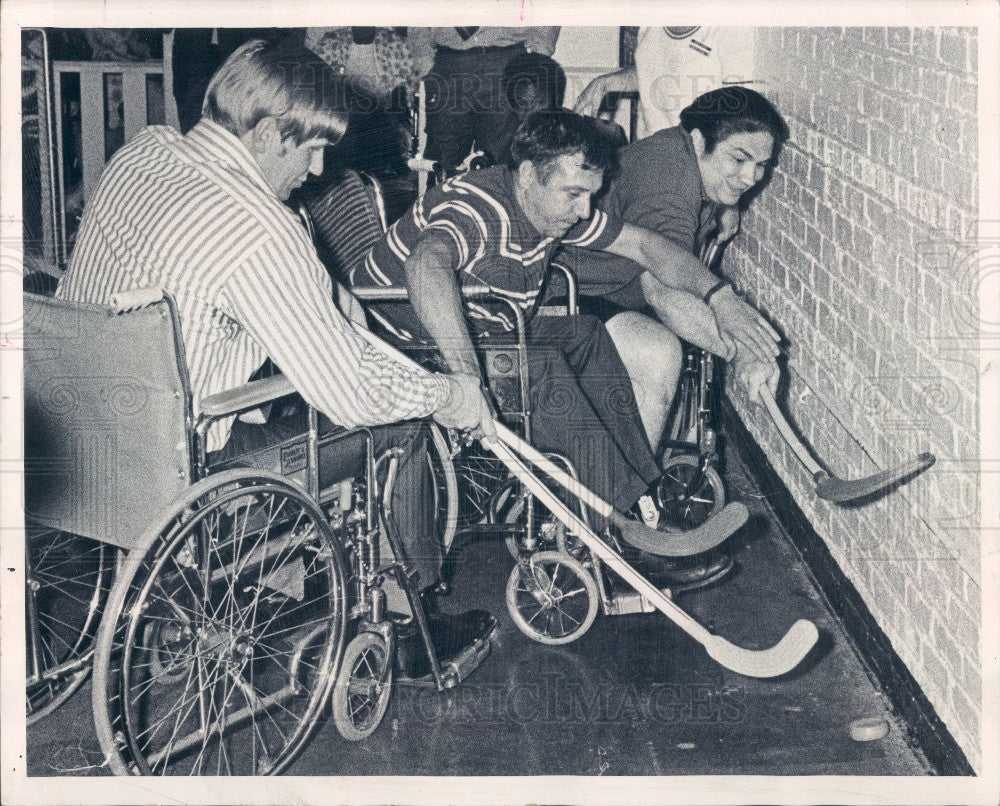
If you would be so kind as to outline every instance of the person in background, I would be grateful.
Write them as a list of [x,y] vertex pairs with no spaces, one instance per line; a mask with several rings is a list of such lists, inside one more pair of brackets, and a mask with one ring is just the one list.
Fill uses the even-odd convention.
[[407,39],[408,31],[407,27],[311,27],[305,29],[304,44],[326,62],[335,73],[347,76],[358,85],[363,87],[375,98],[384,99],[401,86],[413,91],[419,81]]
[[[563,68],[552,58],[541,54],[526,53],[511,60],[504,70],[503,85],[511,112],[505,144],[502,150],[504,155],[503,160],[507,159],[510,143],[516,130],[533,112],[563,108],[567,81]],[[593,116],[589,116],[599,132],[616,148],[623,146],[628,141],[620,125]]]
[[[573,109],[583,114],[597,115],[606,94],[613,91],[635,91],[639,92],[637,138],[642,139],[660,130],[679,125],[679,113],[703,93],[726,86],[739,85],[760,85],[764,83],[756,66],[755,31],[748,27],[686,26],[682,27],[643,27],[639,29],[633,66],[597,77],[588,84],[577,99]],[[728,241],[738,232],[740,220],[739,206],[722,204],[717,211],[721,241]]]
[[508,120],[510,111],[503,85],[503,70],[511,60],[526,53],[536,53],[549,56],[554,52],[560,27],[469,27],[410,28],[408,37],[417,73],[424,76],[427,98],[427,158],[438,162],[446,172],[464,161],[474,145],[484,153],[491,164],[505,162],[504,143],[497,140],[497,134]]
[[575,102],[574,109],[582,114],[597,115],[607,92],[639,92],[639,114],[636,137],[642,138],[662,129],[678,125],[680,112],[699,96],[713,89],[734,84],[763,84],[755,64],[755,29],[744,27],[687,26],[683,27],[641,27],[639,31],[633,66],[599,76],[588,84]]
[[327,173],[336,177],[342,167],[368,172],[385,178],[401,176],[407,172],[406,156],[410,143],[410,98],[418,83],[418,78],[408,43],[407,28],[373,27],[324,27],[304,29],[304,45],[327,62],[335,74],[344,75],[350,121],[343,138],[329,152]]

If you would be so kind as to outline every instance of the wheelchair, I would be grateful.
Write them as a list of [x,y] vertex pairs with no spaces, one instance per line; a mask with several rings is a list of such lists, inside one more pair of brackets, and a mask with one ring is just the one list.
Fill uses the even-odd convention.
[[[424,683],[442,690],[457,684],[490,651],[488,638],[448,665],[434,657],[411,569],[405,561],[382,562],[378,536],[386,521],[384,502],[390,499],[400,452],[375,453],[369,429],[321,431],[317,412],[307,409],[307,432],[260,451],[209,466],[207,433],[221,421],[288,397],[295,390],[279,375],[206,397],[200,417],[194,418],[178,321],[170,296],[149,289],[122,293],[113,305],[85,305],[25,294],[26,568],[27,711],[29,723],[52,712],[79,688],[92,668],[93,723],[108,765],[115,774],[200,775],[274,775],[286,769],[329,711],[345,739],[363,739],[378,727],[392,693],[396,622],[385,606],[384,581],[392,575],[406,594],[431,657],[432,679]],[[389,539],[397,558],[406,558],[390,532]]]

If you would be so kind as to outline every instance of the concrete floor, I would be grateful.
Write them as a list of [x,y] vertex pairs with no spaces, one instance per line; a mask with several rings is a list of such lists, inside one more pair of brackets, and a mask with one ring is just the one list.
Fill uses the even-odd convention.
[[[399,687],[380,729],[366,742],[353,744],[340,739],[331,720],[324,724],[288,773],[294,775],[696,775],[719,774],[784,775],[927,775],[930,767],[906,742],[906,728],[893,717],[884,695],[875,688],[739,457],[730,455],[726,480],[729,499],[746,502],[752,518],[731,540],[738,571],[715,586],[681,596],[678,603],[711,630],[747,647],[762,648],[774,644],[797,618],[813,619],[821,632],[821,641],[798,670],[778,680],[755,680],[724,670],[696,643],[659,613],[616,617],[601,616],[577,642],[556,648],[535,643],[519,633],[506,611],[503,592],[513,561],[499,540],[478,540],[461,548],[452,595],[442,601],[447,609],[486,607],[500,617],[500,644],[480,668],[457,689],[446,693]],[[89,687],[85,687],[57,713],[28,731],[29,775],[103,775],[98,746],[90,725]],[[853,719],[875,716],[890,722],[888,736],[861,744],[849,738],[848,725]]]

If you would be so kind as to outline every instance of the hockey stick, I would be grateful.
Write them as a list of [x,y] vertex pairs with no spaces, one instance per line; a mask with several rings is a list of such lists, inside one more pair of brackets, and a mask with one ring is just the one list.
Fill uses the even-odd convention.
[[782,437],[807,471],[812,475],[817,496],[825,500],[841,503],[863,498],[925,470],[935,462],[935,456],[930,453],[921,453],[912,459],[888,470],[879,472],[857,480],[844,480],[830,474],[815,461],[781,412],[770,391],[761,387],[760,396],[768,413]]
[[501,441],[483,440],[485,444],[532,493],[574,534],[597,556],[662,613],[703,646],[711,657],[726,668],[743,675],[758,678],[776,677],[792,671],[803,659],[818,639],[818,631],[813,623],[803,619],[797,620],[779,642],[769,649],[753,650],[738,646],[719,636],[711,633],[632,567],[582,522],[557,496],[542,483],[513,451]]
[[[737,646],[722,637],[711,633],[632,567],[594,533],[550,490],[531,471],[502,440],[510,440],[525,452],[542,469],[553,477],[563,476],[565,485],[572,492],[589,493],[590,505],[615,514],[612,507],[570,477],[502,425],[496,423],[499,440],[482,441],[534,495],[573,533],[592,551],[638,592],[689,635],[704,646],[710,657],[735,672],[751,677],[767,678],[782,675],[794,669],[818,640],[818,631],[811,621],[800,619],[795,622],[778,644],[766,650],[753,650]],[[355,326],[355,331],[372,346],[414,370],[426,371],[411,359],[363,328]]]
[[[760,396],[769,415],[782,437],[813,479],[817,496],[823,499],[838,503],[848,502],[872,495],[883,489],[924,471],[935,462],[935,456],[928,452],[920,453],[915,457],[892,468],[855,480],[844,480],[830,474],[815,461],[781,412],[771,392],[765,387],[761,387]],[[717,239],[713,237],[702,249],[701,259],[709,269],[717,256],[720,245]]]

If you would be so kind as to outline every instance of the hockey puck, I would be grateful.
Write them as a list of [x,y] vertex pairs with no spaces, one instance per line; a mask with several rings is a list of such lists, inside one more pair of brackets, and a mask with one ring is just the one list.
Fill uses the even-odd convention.
[[851,722],[849,726],[850,737],[855,741],[862,742],[879,740],[885,737],[889,730],[889,724],[885,719],[876,717],[858,718]]

